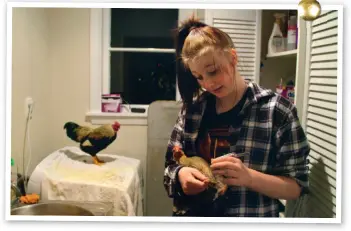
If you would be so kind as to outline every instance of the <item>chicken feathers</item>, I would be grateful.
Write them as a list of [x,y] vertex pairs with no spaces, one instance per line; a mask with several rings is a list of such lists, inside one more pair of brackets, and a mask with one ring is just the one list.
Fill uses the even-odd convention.
[[73,122],[68,122],[64,125],[64,129],[66,129],[66,135],[72,140],[76,142],[81,142],[83,138],[87,136],[93,129],[85,126],[80,126],[77,124]]
[[207,161],[202,158],[198,156],[187,157],[184,152],[179,146],[175,146],[172,151],[173,151],[173,156],[176,162],[181,165],[183,166],[195,168],[205,175],[209,180],[209,186],[215,188],[217,192],[216,193],[213,200],[216,200],[219,196],[224,195],[228,188],[228,186],[222,182],[222,176],[215,176],[212,172],[210,166]]
[[68,122],[64,124],[64,129],[66,129],[66,135],[72,140],[80,144],[80,149],[84,152],[90,154],[93,158],[95,164],[100,165],[104,162],[99,160],[96,155],[98,153],[109,146],[117,137],[117,132],[121,126],[117,121],[113,124],[105,125],[95,128],[91,128],[87,126],[81,126],[73,122]]

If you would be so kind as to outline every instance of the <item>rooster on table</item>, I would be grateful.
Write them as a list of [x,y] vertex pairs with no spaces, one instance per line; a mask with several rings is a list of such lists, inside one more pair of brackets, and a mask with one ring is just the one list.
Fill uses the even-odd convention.
[[117,137],[117,133],[121,125],[117,121],[113,124],[105,125],[95,128],[91,128],[87,126],[81,126],[73,122],[68,122],[64,124],[64,129],[66,129],[66,133],[69,138],[76,142],[80,143],[80,149],[85,152],[89,154],[93,157],[94,164],[99,165],[105,162],[103,162],[95,155],[104,149],[114,141]]

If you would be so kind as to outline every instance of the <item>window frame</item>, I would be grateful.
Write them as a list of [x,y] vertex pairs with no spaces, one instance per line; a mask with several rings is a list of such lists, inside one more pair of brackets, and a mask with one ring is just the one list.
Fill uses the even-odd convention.
[[[145,52],[150,52],[175,53],[175,49],[138,48],[110,48],[110,36],[111,14],[111,8],[92,8],[90,14],[90,111],[86,114],[90,118],[92,123],[104,123],[104,121],[114,119],[112,118],[138,119],[146,118],[149,105],[139,104],[122,104],[122,112],[118,113],[105,113],[101,111],[101,94],[110,94],[110,51]],[[130,112],[130,107],[137,108],[146,108],[145,113],[134,113]],[[176,84],[176,93],[175,100],[179,102],[180,98],[179,90]],[[139,122],[136,124],[145,124],[145,122]]]

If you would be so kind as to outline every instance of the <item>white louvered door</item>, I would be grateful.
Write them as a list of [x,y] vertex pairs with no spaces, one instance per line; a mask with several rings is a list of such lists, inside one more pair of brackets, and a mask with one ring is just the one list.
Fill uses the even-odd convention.
[[216,27],[229,34],[233,41],[238,55],[238,69],[241,75],[246,79],[251,79],[259,83],[261,40],[261,10],[213,10],[209,9],[204,11],[204,17],[205,23]]
[[307,44],[310,50],[307,64],[307,90],[303,122],[305,129],[311,148],[310,157],[310,194],[305,209],[306,216],[311,217],[336,217],[336,168],[337,146],[337,79],[343,76],[337,76],[338,64],[338,11],[323,12],[320,17],[312,22],[310,29],[310,34]]

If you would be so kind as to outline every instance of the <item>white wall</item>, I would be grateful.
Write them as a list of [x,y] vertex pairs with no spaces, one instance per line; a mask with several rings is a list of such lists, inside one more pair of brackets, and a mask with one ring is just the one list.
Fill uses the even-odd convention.
[[33,97],[36,102],[30,129],[30,143],[32,150],[32,162],[31,169],[49,152],[52,150],[52,136],[47,134],[51,134],[50,123],[52,126],[50,101],[51,95],[51,78],[49,66],[49,38],[50,32],[48,10],[42,9],[32,9],[21,8],[13,10],[13,14],[12,67],[12,117],[11,148],[11,154],[19,168],[22,172],[22,157],[25,127],[25,122],[24,101],[27,96]]
[[[11,154],[17,164],[21,165],[25,119],[24,112],[24,100],[26,96],[32,96],[35,102],[34,114],[31,126],[31,142],[33,157],[30,173],[37,164],[51,152],[68,145],[78,145],[66,137],[63,126],[66,121],[72,120],[88,126],[85,115],[89,109],[89,100],[90,88],[89,81],[90,59],[89,55],[90,43],[89,33],[90,23],[90,9],[69,9],[65,8],[45,9],[22,8],[13,10],[13,51],[12,102],[12,133]],[[103,152],[141,159],[145,174],[145,163],[147,147],[146,137],[147,133],[147,126],[133,126],[123,125],[121,129],[117,140]]]

